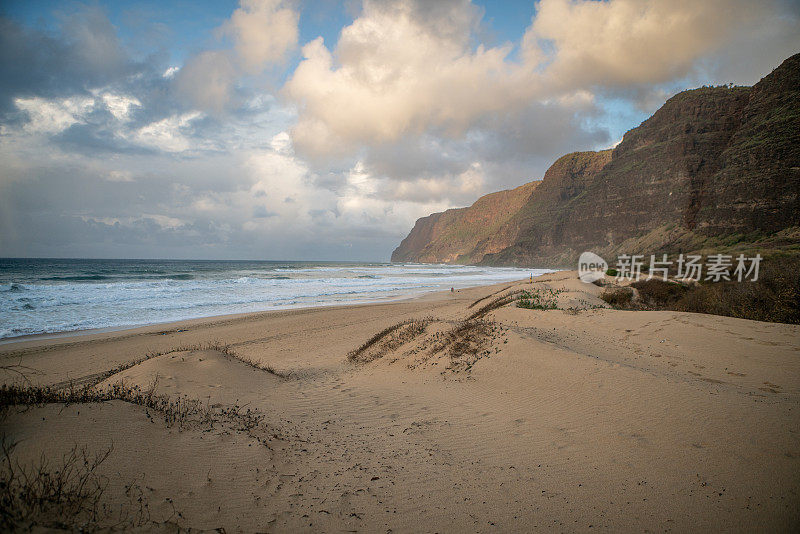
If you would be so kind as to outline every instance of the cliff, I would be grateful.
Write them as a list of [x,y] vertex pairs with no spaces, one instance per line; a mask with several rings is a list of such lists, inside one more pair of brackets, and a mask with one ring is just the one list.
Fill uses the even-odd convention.
[[[548,169],[543,180],[481,198],[471,207],[422,218],[392,256],[392,261],[452,262],[502,265],[571,266],[585,249],[611,256],[620,253],[670,253],[717,250],[800,250],[800,54],[793,56],[752,87],[707,87],[682,92],[669,99],[655,114],[627,134],[613,151],[572,153],[559,159]],[[527,191],[506,202],[504,196],[520,190]]]
[[480,261],[486,254],[499,252],[513,243],[513,236],[505,235],[502,229],[509,219],[523,207],[541,182],[536,181],[526,184],[512,190],[501,191],[481,197],[472,206],[465,208],[451,209],[441,213],[436,213],[419,219],[410,233],[392,254],[392,261],[437,262],[467,262]]

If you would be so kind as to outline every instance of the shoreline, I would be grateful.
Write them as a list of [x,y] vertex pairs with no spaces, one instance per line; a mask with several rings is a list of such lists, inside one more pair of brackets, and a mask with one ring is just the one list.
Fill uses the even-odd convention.
[[[10,345],[67,339],[86,336],[94,336],[107,334],[150,333],[150,329],[159,330],[165,329],[171,332],[186,327],[195,327],[204,323],[210,324],[225,320],[231,320],[249,318],[258,318],[274,314],[291,313],[303,310],[313,311],[333,309],[360,307],[423,300],[427,298],[434,298],[440,294],[444,296],[450,294],[450,290],[436,290],[395,298],[388,297],[384,299],[371,301],[340,304],[326,304],[310,306],[285,307],[283,308],[189,318],[172,321],[148,323],[137,325],[127,325],[79,330],[72,330],[33,334],[28,334],[0,339],[0,356],[2,356],[2,347]],[[522,283],[521,279],[494,284],[466,287],[454,290],[455,292],[488,289],[504,285]]]
[[[265,310],[186,318],[173,321],[157,322],[133,325],[122,325],[88,329],[59,331],[33,334],[26,334],[12,337],[0,338],[0,346],[8,344],[20,343],[28,341],[42,341],[88,335],[112,333],[118,333],[152,327],[162,327],[179,326],[185,323],[191,323],[204,320],[211,321],[222,319],[283,312],[305,309],[317,309],[341,307],[359,306],[392,302],[400,302],[424,297],[426,293],[421,295],[401,297],[395,299],[389,298],[382,300],[363,302],[355,302],[348,304],[337,304],[306,306],[288,307]],[[436,293],[440,291],[429,292]]]
[[[135,289],[125,290],[126,283],[153,282],[146,280],[122,280],[109,285],[122,287],[91,298],[91,307],[76,305],[73,295],[62,307],[58,289],[62,285],[32,282],[28,284],[37,292],[29,294],[13,288],[10,293],[3,292],[7,312],[0,315],[0,320],[4,325],[0,345],[33,339],[53,339],[66,336],[119,331],[149,326],[243,314],[403,301],[455,287],[461,289],[496,283],[491,279],[510,275],[521,278],[528,272],[519,271],[503,274],[486,271],[475,279],[474,275],[462,281],[459,275],[434,276],[426,279],[424,275],[414,275],[412,271],[399,274],[389,272],[378,277],[383,285],[364,284],[352,286],[348,277],[327,279],[322,273],[320,279],[299,277],[296,282],[314,282],[311,294],[304,283],[291,287],[283,285],[249,288],[249,283],[242,289],[229,288],[215,289],[214,283],[240,282],[236,277],[218,280],[211,278],[191,281],[213,285],[186,289],[176,285],[177,297],[171,290],[164,295],[150,292],[141,297]],[[87,283],[76,289],[91,296],[94,285]],[[268,283],[274,279],[244,276],[244,280]],[[199,290],[200,294],[184,302],[185,293]],[[446,265],[427,264],[430,268],[450,267]],[[533,271],[552,272],[549,268]],[[376,278],[372,275],[357,278]],[[139,302],[143,297],[145,304]]]
[[[416,295],[378,301],[344,304],[323,305],[218,315],[133,326],[128,326],[28,335],[0,340],[0,361],[9,354],[24,353],[32,349],[43,349],[48,350],[63,345],[111,343],[117,340],[158,336],[170,340],[183,334],[200,333],[207,329],[222,330],[227,326],[251,322],[266,321],[281,317],[299,317],[329,312],[335,314],[339,312],[357,311],[365,309],[389,307],[396,305],[410,304],[416,309],[421,308],[424,303],[449,300],[458,295],[482,294],[487,291],[491,293],[501,288],[525,282],[518,280],[480,286],[474,286],[458,289],[453,293],[448,290],[429,291]],[[208,340],[204,343],[209,343],[215,340]]]
[[[541,526],[588,533],[600,529],[629,532],[670,528],[675,530],[792,531],[800,524],[800,436],[796,431],[800,406],[800,326],[680,312],[612,310],[598,296],[602,288],[578,280],[575,272],[560,271],[529,280],[426,294],[406,301],[230,315],[50,340],[28,340],[0,346],[0,377],[7,388],[52,387],[61,391],[120,392],[99,402],[65,398],[7,407],[2,424],[9,441],[26,444],[14,451],[14,462],[35,467],[42,457],[55,462],[77,446],[95,454],[113,450],[97,473],[109,481],[102,501],[120,511],[128,507],[131,479],[148,508],[148,528],[162,528],[171,520],[186,528],[250,531],[529,531]],[[524,309],[514,305],[515,292],[524,290],[554,301],[556,309]],[[1,367],[24,365],[25,378]]]

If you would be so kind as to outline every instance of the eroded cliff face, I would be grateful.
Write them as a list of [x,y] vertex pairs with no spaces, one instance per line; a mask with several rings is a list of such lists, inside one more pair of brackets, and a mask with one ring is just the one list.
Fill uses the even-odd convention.
[[[500,197],[479,217],[456,216],[463,210],[453,210],[421,219],[393,256],[394,261],[452,262],[544,266],[571,266],[583,250],[609,255],[617,253],[671,253],[697,251],[720,246],[767,246],[782,250],[800,245],[800,93],[800,54],[792,57],[753,87],[707,87],[679,93],[637,128],[630,131],[613,151],[572,153],[557,160],[542,181],[519,206],[513,201],[503,210]],[[465,210],[472,210],[491,194]]]
[[486,253],[499,252],[513,243],[510,236],[504,237],[500,229],[528,200],[540,182],[531,182],[514,189],[497,192],[481,197],[471,207],[454,209],[424,217],[419,219],[412,230],[392,255],[392,261],[403,262],[473,262],[480,261]]

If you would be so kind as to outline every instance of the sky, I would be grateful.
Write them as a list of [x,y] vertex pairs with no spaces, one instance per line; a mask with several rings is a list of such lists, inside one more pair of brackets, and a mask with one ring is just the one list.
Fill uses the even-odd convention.
[[420,216],[473,203],[481,195],[541,178],[553,160],[572,151],[611,148],[678,91],[703,85],[752,85],[800,48],[800,4],[786,0],[542,0],[538,1],[386,0],[97,1],[5,1],[0,4],[0,257],[64,257],[385,261]]

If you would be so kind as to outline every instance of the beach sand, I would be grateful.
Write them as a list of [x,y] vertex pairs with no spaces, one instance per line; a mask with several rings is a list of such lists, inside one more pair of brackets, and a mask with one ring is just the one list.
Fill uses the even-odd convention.
[[[216,414],[212,419],[169,422],[156,410],[120,400],[96,403],[9,408],[0,424],[6,439],[18,443],[12,455],[25,466],[42,458],[58,459],[76,445],[97,452],[114,448],[98,470],[109,482],[102,499],[112,507],[140,517],[146,530],[160,526],[254,532],[322,531],[331,532],[616,531],[797,531],[800,526],[800,327],[678,312],[621,311],[604,308],[596,286],[581,283],[573,272],[557,272],[529,281],[433,294],[404,302],[276,312],[207,319],[123,331],[50,339],[29,339],[0,346],[0,365],[24,365],[27,380],[38,385],[94,384],[97,392],[121,382],[186,402],[197,400]],[[514,290],[533,288],[554,297],[560,309],[482,308]],[[349,359],[347,355],[377,333],[403,321],[426,318],[424,322],[405,325]],[[109,377],[106,371],[146,357],[152,357]],[[19,374],[8,370],[1,376],[5,383],[20,382]],[[255,424],[245,415],[248,410],[262,418]],[[477,320],[464,326],[463,320],[477,313]]]

